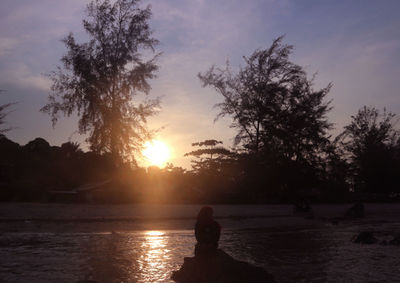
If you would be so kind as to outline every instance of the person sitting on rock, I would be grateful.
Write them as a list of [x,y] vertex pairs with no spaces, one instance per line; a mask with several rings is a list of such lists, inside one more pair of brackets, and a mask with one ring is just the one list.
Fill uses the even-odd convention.
[[195,225],[195,235],[197,242],[195,249],[195,256],[199,256],[211,254],[217,251],[218,246],[218,242],[220,237],[221,228],[218,222],[213,219],[213,209],[208,206],[204,206],[200,211],[197,217],[197,221]]

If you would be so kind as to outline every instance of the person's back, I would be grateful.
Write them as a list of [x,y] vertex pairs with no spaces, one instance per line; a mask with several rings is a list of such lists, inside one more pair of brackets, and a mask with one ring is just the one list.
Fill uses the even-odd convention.
[[188,283],[199,282],[197,283],[210,282],[266,282],[275,283],[273,276],[267,272],[262,268],[254,266],[248,263],[236,260],[231,256],[218,248],[218,242],[220,237],[221,229],[220,225],[213,218],[213,209],[210,207],[203,207],[200,211],[197,217],[197,221],[195,225],[195,235],[197,242],[195,246],[195,257],[185,257],[184,262],[180,269],[172,273],[171,279],[177,282]]
[[200,211],[197,217],[197,221],[195,227],[195,235],[197,242],[195,249],[195,255],[211,253],[217,250],[218,246],[218,240],[219,242],[221,228],[218,222],[213,219],[213,210],[211,207],[205,206]]

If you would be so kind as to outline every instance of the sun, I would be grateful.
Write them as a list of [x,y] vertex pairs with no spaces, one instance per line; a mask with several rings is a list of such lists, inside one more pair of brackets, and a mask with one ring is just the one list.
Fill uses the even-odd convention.
[[145,143],[144,146],[142,153],[149,166],[155,165],[156,166],[161,167],[165,166],[165,165],[168,160],[170,156],[170,151],[167,145],[163,142],[159,140],[153,140]]

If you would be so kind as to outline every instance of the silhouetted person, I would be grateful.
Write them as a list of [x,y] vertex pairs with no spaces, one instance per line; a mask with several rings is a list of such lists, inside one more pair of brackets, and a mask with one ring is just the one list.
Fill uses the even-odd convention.
[[218,247],[218,240],[219,242],[221,228],[218,222],[213,219],[213,209],[208,206],[204,206],[200,211],[197,217],[197,221],[195,227],[195,235],[197,242],[195,246],[195,256],[200,256],[215,253]]
[[184,283],[224,282],[235,283],[233,282],[275,283],[274,277],[262,268],[254,266],[248,263],[236,260],[231,256],[218,248],[218,242],[220,237],[221,227],[213,218],[213,208],[206,206],[200,209],[195,227],[195,235],[197,242],[195,246],[195,257],[185,257],[184,262],[180,269],[173,272],[171,277],[174,281]]

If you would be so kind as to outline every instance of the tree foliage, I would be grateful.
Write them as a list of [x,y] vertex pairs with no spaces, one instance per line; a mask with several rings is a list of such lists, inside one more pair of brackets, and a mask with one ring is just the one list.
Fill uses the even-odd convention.
[[49,75],[53,82],[48,103],[40,111],[50,114],[54,125],[59,117],[60,112],[69,117],[75,112],[79,115],[79,133],[84,134],[88,133],[88,142],[92,150],[99,153],[110,152],[115,160],[132,156],[132,150],[138,149],[150,133],[146,127],[146,119],[155,113],[159,103],[158,99],[148,100],[138,104],[133,102],[133,97],[140,93],[148,93],[150,89],[149,80],[154,78],[157,67],[155,60],[157,55],[148,60],[143,59],[142,50],[149,50],[154,52],[154,47],[158,42],[153,38],[148,22],[151,16],[151,10],[149,6],[143,9],[139,7],[139,0],[118,0],[114,2],[96,0],[87,5],[86,17],[83,21],[83,26],[89,37],[88,41],[84,43],[77,43],[72,33],[62,39],[68,50],[61,60],[64,65]]
[[344,129],[337,139],[343,149],[343,151],[350,164],[352,176],[356,191],[381,192],[397,190],[394,186],[398,186],[399,180],[397,176],[400,163],[400,150],[399,143],[400,134],[399,130],[395,128],[395,114],[386,111],[385,108],[382,114],[376,108],[363,106],[355,116],[351,116],[351,121]]
[[5,111],[11,106],[15,104],[16,103],[7,103],[5,104],[0,105],[0,137],[4,135],[4,133],[11,130],[13,128],[9,127],[4,127],[6,123],[5,119],[9,113]]
[[351,116],[352,120],[349,125],[345,126],[344,130],[338,138],[344,147],[350,155],[349,157],[354,161],[360,158],[361,155],[365,153],[366,150],[374,148],[382,148],[394,146],[397,142],[399,138],[399,132],[394,125],[395,113],[387,112],[385,108],[382,114],[376,108],[364,106],[358,112],[355,116]]
[[273,41],[271,47],[261,50],[257,50],[249,57],[244,57],[245,65],[236,75],[232,72],[228,62],[226,69],[212,67],[204,74],[198,74],[204,86],[210,86],[223,96],[224,100],[215,106],[221,110],[217,117],[230,116],[233,120],[232,126],[238,130],[235,140],[236,144],[240,144],[250,153],[272,153],[289,160],[311,160],[318,157],[318,151],[321,147],[329,142],[326,132],[332,127],[325,116],[330,109],[329,102],[324,102],[325,97],[330,90],[331,84],[320,90],[313,90],[313,81],[308,79],[304,70],[289,60],[293,47],[282,43],[283,37],[279,37]]
[[229,150],[219,145],[222,144],[222,141],[218,141],[213,139],[211,140],[207,140],[199,142],[192,143],[192,146],[196,146],[200,148],[185,154],[185,156],[192,156],[196,158],[195,160],[192,160],[192,167],[195,172],[203,172],[207,171],[214,170],[214,173],[221,169],[221,164],[225,161],[227,157],[231,156],[233,154]]

